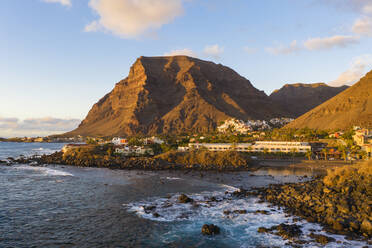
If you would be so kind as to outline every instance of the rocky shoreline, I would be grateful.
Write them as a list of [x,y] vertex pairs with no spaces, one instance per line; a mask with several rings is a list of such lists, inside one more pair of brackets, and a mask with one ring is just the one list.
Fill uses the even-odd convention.
[[[254,188],[250,191],[242,189],[231,194],[235,197],[247,197],[256,196],[260,198],[262,202],[268,202],[274,205],[281,207],[289,214],[297,216],[309,222],[320,223],[325,231],[346,236],[349,240],[364,240],[371,244],[372,232],[372,216],[371,212],[372,202],[372,161],[361,165],[345,166],[328,172],[327,176],[323,177],[319,176],[310,181],[304,182],[281,184],[274,184],[264,188]],[[149,170],[153,171],[162,170],[221,170],[225,171],[250,170],[255,166],[248,165],[240,167],[226,166],[221,167],[213,166],[191,165],[187,166],[169,162],[163,159],[150,157],[145,158],[97,157],[90,157],[81,158],[70,156],[63,156],[63,152],[57,152],[50,155],[36,156],[28,158],[23,157],[16,159],[9,158],[5,161],[0,161],[0,163],[7,165],[14,163],[25,163],[37,166],[48,164],[69,165],[85,167],[97,167],[117,169]],[[278,235],[296,244],[302,244],[298,237],[301,233],[299,226],[283,224],[266,228],[259,228],[257,232]],[[334,241],[332,237],[313,233],[309,237],[323,245]],[[247,210],[243,210],[229,213],[228,210],[225,214],[244,214]],[[193,202],[186,195],[179,202]],[[264,211],[257,214],[268,214]]]
[[125,158],[118,156],[103,156],[95,155],[79,157],[81,156],[64,156],[64,152],[56,152],[49,155],[35,156],[27,158],[23,157],[16,159],[12,158],[8,158],[8,161],[2,161],[7,165],[11,165],[15,163],[35,165],[46,165],[50,164],[65,165],[84,167],[108,168],[113,169],[136,170],[150,170],[154,171],[165,170],[189,170],[212,171],[247,171],[256,169],[249,163],[245,163],[238,166],[233,166],[228,163],[216,165],[212,163],[210,164],[198,164],[194,163],[190,164],[183,164],[167,161],[166,159],[155,157],[129,157]]
[[[284,207],[289,214],[295,215],[307,220],[309,222],[320,223],[327,232],[344,235],[349,239],[358,239],[363,238],[368,240],[372,238],[372,182],[371,171],[372,161],[358,167],[348,167],[339,169],[323,178],[317,178],[309,182],[293,183],[278,185],[271,185],[266,188],[256,188],[254,192],[243,191],[236,194],[249,195],[257,195],[262,201],[266,201],[278,206]],[[321,237],[316,237],[323,240]]]

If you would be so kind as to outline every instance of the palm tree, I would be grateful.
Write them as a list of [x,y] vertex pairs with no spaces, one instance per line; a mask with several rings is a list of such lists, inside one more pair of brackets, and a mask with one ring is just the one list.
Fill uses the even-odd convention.
[[339,145],[338,147],[338,151],[340,151],[342,155],[342,157],[346,162],[347,158],[347,150],[346,146],[342,145]]
[[305,155],[308,159],[309,160],[311,160],[312,155],[312,151],[310,150],[308,150]]
[[296,148],[292,148],[291,151],[293,162],[294,160],[296,152],[297,154],[297,149]]
[[359,157],[363,159],[363,160],[367,159],[368,155],[366,151],[360,150],[358,153]]
[[248,148],[248,152],[252,152],[252,148],[253,150],[252,146],[249,146]]
[[327,160],[328,151],[325,147],[323,150],[322,148],[322,152],[324,156],[325,160]]

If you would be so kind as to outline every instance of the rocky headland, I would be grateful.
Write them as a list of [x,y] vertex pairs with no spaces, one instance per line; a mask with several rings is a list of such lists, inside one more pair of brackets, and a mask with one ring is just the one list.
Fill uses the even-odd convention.
[[77,149],[67,152],[58,152],[48,155],[36,156],[28,158],[23,157],[16,159],[11,159],[12,163],[18,163],[36,165],[45,165],[49,164],[66,165],[85,167],[92,167],[118,169],[156,170],[197,170],[206,171],[210,170],[219,171],[230,171],[249,170],[253,169],[250,156],[245,153],[232,151],[217,153],[206,151],[177,152],[173,151],[151,157],[124,157],[113,153],[110,149],[106,150],[99,146],[85,146],[87,147]]
[[[372,238],[372,217],[371,213],[372,199],[372,160],[366,163],[329,170],[328,175],[323,178],[317,178],[308,182],[295,183],[280,185],[271,185],[267,188],[256,189],[257,191],[252,194],[257,194],[262,200],[267,201],[275,205],[285,207],[286,211],[291,214],[299,216],[310,222],[314,222],[321,223],[326,231],[338,234],[345,235],[351,239],[357,239],[363,237],[367,239]],[[251,195],[252,193],[243,191],[239,194]],[[321,237],[315,237],[321,240],[325,239]],[[260,232],[270,231],[261,229]]]

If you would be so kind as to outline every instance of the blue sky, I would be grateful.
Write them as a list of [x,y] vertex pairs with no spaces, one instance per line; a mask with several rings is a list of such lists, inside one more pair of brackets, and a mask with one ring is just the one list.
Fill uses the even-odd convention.
[[92,105],[113,88],[114,84],[126,76],[132,63],[140,56],[156,56],[168,54],[186,54],[209,60],[229,66],[251,81],[256,88],[263,90],[268,94],[287,83],[301,82],[305,83],[324,82],[335,85],[352,84],[372,68],[372,0],[233,0],[229,1],[215,0],[2,0],[0,11],[0,124],[0,136],[44,135],[55,132],[62,132],[76,126],[86,115]]

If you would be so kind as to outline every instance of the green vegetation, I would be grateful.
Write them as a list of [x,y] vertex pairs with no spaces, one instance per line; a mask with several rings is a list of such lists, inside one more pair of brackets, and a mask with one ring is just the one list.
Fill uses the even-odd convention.
[[301,129],[275,129],[271,131],[266,134],[265,138],[269,140],[288,141],[316,141],[320,139],[323,139],[328,137],[328,132],[323,130],[318,130],[307,128],[303,128]]
[[197,151],[191,151],[186,153],[180,152],[172,151],[156,156],[156,158],[162,159],[171,163],[181,164],[186,166],[191,165],[212,166],[216,166],[221,169],[232,167],[236,168],[241,167],[245,167],[249,165],[251,161],[250,156],[246,153],[237,152],[233,151],[217,152],[211,152],[204,150]]
[[96,145],[90,144],[92,145],[88,145],[75,148],[68,151],[63,155],[64,158],[71,157],[75,158],[76,159],[108,159],[113,156],[114,156],[113,150],[113,146],[112,144],[100,145]]

